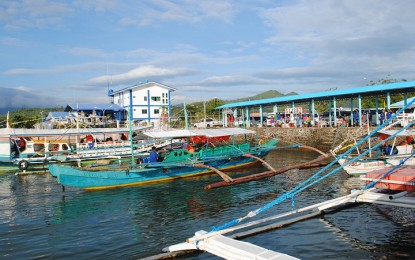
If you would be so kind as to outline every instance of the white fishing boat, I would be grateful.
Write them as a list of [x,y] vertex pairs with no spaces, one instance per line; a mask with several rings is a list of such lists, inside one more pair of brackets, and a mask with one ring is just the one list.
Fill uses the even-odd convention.
[[[373,145],[379,146],[371,152],[369,156],[361,157],[361,159],[349,163],[350,160],[357,156],[349,156],[342,159],[339,159],[338,162],[349,175],[357,175],[364,174],[371,171],[382,169],[389,166],[395,166],[400,164],[405,159],[415,151],[414,146],[413,136],[415,136],[415,131],[411,129],[402,130],[398,129],[390,129],[391,125],[379,131],[374,135],[378,139],[378,143]],[[415,165],[415,158],[411,157],[405,161],[405,165]],[[392,137],[389,142],[391,144],[386,145],[385,139]],[[361,153],[356,146],[357,155]]]
[[[83,162],[96,160],[102,158],[111,158],[120,159],[126,157],[130,157],[132,152],[136,154],[147,152],[154,146],[164,146],[171,143],[166,140],[160,139],[154,140],[133,138],[133,144],[128,138],[130,131],[128,128],[96,128],[74,129],[27,129],[5,128],[0,130],[0,161],[2,168],[9,170],[13,168],[12,165],[22,171],[39,166],[46,167],[46,164],[56,162],[76,163],[79,165]],[[135,133],[145,129],[147,127],[133,128],[131,132]]]

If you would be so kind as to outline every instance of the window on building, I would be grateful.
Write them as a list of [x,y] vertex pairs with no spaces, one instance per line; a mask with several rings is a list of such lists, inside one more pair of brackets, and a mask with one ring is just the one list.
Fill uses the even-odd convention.
[[144,101],[147,101],[147,96],[144,96]]
[[154,109],[154,114],[159,114],[159,112],[160,114],[159,109]]
[[158,96],[152,96],[151,99],[153,101],[159,101],[162,99]]
[[142,114],[147,114],[147,109],[142,109],[141,113],[142,111]]

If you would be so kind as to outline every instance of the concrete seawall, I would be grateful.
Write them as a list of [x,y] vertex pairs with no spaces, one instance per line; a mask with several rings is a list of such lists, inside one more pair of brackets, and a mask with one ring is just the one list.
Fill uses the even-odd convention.
[[[350,127],[331,128],[333,127],[317,128],[312,127],[306,128],[291,128],[269,127],[260,127],[258,128],[250,128],[257,132],[259,138],[265,141],[269,140],[273,138],[280,139],[282,144],[301,144],[310,146],[319,149],[324,152],[328,152],[331,148],[336,146],[346,139],[352,140],[368,133],[368,128]],[[374,128],[370,128],[371,132]]]

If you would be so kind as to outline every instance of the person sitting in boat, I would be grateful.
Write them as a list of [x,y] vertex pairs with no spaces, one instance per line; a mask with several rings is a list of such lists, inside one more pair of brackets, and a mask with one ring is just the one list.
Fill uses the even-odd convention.
[[150,163],[157,162],[158,160],[158,154],[156,150],[156,147],[153,146],[151,151],[149,155],[149,161]]
[[195,149],[194,148],[191,144],[187,144],[187,149],[189,152],[190,153],[194,153]]
[[20,151],[24,151],[26,147],[24,146],[26,146],[25,143],[24,139],[21,137],[20,138],[20,139],[18,143],[19,152]]
[[189,143],[187,143],[185,139],[182,139],[183,143],[184,141],[182,149],[183,149],[187,150],[186,149],[191,153],[193,153],[195,151],[193,146]]
[[127,136],[123,133],[123,135],[122,133],[120,138],[123,142],[124,141],[128,140]]
[[415,141],[413,137],[411,136],[407,136],[406,140],[409,145],[411,145],[415,144]]
[[392,152],[392,146],[390,145],[386,145],[386,143],[383,143],[382,146],[383,154],[386,155],[394,155],[398,153],[397,148],[396,150],[396,146],[393,150]]
[[87,136],[86,134],[86,140],[88,148],[89,149],[93,149],[94,145],[94,137],[92,135],[88,134]]

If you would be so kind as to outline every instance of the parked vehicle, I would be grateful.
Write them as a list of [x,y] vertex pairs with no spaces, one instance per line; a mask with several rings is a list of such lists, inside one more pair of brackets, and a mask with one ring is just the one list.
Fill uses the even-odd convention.
[[213,127],[222,126],[222,122],[218,120],[211,118],[205,118],[207,119],[202,119],[196,122],[193,126],[196,128],[209,128]]

